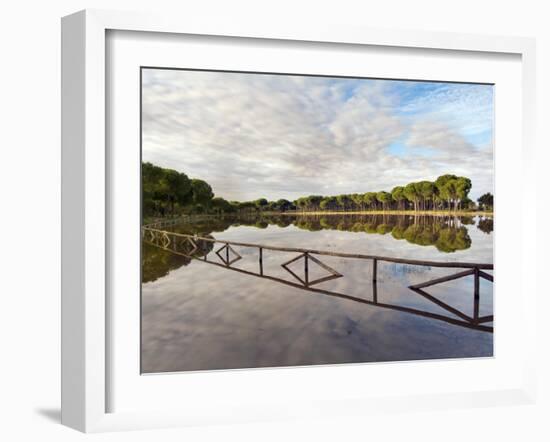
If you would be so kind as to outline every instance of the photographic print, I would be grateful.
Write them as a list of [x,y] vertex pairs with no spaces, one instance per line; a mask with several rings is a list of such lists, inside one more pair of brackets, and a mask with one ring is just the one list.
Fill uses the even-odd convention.
[[211,71],[146,67],[141,69],[141,373],[148,373],[482,357],[493,356],[493,103],[494,85],[482,84],[265,73]]

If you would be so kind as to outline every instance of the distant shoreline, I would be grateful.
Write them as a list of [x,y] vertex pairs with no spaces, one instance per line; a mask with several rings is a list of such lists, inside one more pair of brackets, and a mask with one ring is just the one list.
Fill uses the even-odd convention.
[[403,216],[431,216],[438,217],[461,216],[481,216],[493,218],[494,216],[492,211],[425,211],[401,210],[389,210],[385,211],[379,210],[373,211],[373,210],[368,211],[284,211],[271,211],[240,213],[206,214],[184,214],[176,217],[154,218],[144,218],[142,226],[154,223],[180,220],[183,217],[189,217],[197,219],[222,217],[229,216],[323,216],[370,215],[383,215],[390,216],[394,215]]
[[433,216],[482,216],[493,217],[493,211],[446,211],[448,210],[438,211],[431,210],[425,211],[401,210],[388,210],[384,211],[380,210],[368,210],[366,211],[285,211],[287,212],[271,211],[259,212],[256,214],[273,215],[287,215],[292,216],[299,215],[301,216],[316,215],[399,215],[422,216],[426,215]]

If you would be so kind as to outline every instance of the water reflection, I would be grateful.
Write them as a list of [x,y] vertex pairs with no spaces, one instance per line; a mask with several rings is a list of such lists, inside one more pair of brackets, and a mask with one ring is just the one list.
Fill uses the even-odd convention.
[[294,226],[300,229],[312,232],[326,230],[333,230],[382,235],[390,234],[395,240],[403,240],[415,245],[426,246],[434,246],[439,252],[450,253],[467,249],[471,246],[472,241],[466,226],[476,225],[479,230],[485,233],[491,233],[493,229],[493,218],[474,217],[394,215],[296,215],[282,214],[278,215],[206,217],[187,225],[175,227],[174,230],[183,233],[209,234],[213,232],[222,232],[232,227],[246,226],[264,229],[271,225],[283,228]]
[[[156,244],[145,240],[142,243],[142,283],[152,282],[169,274],[169,272],[176,269],[189,264],[192,258],[186,254],[178,253],[173,253],[174,249],[171,250],[167,248],[159,247],[160,243]],[[197,257],[207,255],[211,250],[214,244],[204,242],[201,249],[196,251],[193,256]]]
[[[266,229],[271,225],[283,228],[294,226],[302,230],[313,232],[325,230],[332,230],[381,235],[390,234],[393,239],[400,240],[419,246],[434,246],[439,252],[448,253],[469,249],[472,243],[470,235],[466,226],[476,226],[481,231],[488,234],[493,231],[493,219],[484,217],[420,216],[380,215],[327,215],[315,216],[285,215],[259,216],[213,216],[197,217],[192,223],[185,223],[166,228],[179,233],[206,236],[225,231],[232,227],[236,228],[242,226]],[[189,264],[189,258],[168,253],[146,242],[143,247],[142,264],[142,282],[153,281],[168,274],[170,270]],[[209,250],[199,251],[207,254]]]
[[[243,258],[226,265],[224,250],[216,254],[221,245],[211,246],[202,241],[195,242],[197,250],[190,244],[180,244],[194,259],[143,242],[142,328],[142,372],[153,372],[303,365],[331,363],[410,360],[433,358],[491,356],[493,351],[492,324],[493,304],[491,283],[482,279],[479,300],[472,297],[474,279],[472,275],[414,292],[408,287],[449,275],[449,269],[425,268],[395,263],[379,263],[377,284],[372,284],[372,266],[370,262],[322,256],[323,263],[344,275],[305,288],[280,265],[296,257],[296,253],[275,253],[264,251],[260,276],[258,251],[235,246],[233,250]],[[307,217],[287,216],[248,218],[225,217],[197,219],[194,223],[175,226],[170,230],[231,241],[360,253],[365,252],[387,256],[454,261],[492,262],[492,220],[477,218],[444,218],[380,216],[327,216]],[[313,265],[309,268],[312,282],[323,277],[327,272]],[[291,270],[302,277],[303,259],[288,264]]]
[[[373,300],[356,297],[352,295],[313,287],[317,284],[344,276],[311,254],[301,254],[280,265],[295,278],[299,283],[264,273],[262,248],[259,248],[258,271],[251,271],[231,266],[243,257],[228,244],[223,244],[215,253],[213,259],[208,260],[208,255],[217,243],[213,241],[204,240],[200,237],[188,238],[187,242],[184,237],[158,234],[149,236],[146,232],[144,240],[148,247],[153,247],[188,260],[180,265],[188,265],[193,258],[205,263],[217,266],[246,275],[261,278],[311,292],[348,300],[361,304],[373,305],[382,308],[390,309],[430,318],[481,331],[492,332],[494,327],[483,324],[494,321],[492,315],[479,318],[479,297],[472,292],[472,298],[474,314],[470,317],[452,306],[426,292],[423,288],[439,283],[439,280],[429,281],[409,287],[412,290],[431,302],[441,307],[446,311],[451,313],[455,317],[450,317],[428,311],[411,308],[406,306],[379,302],[377,294],[378,289],[376,277],[373,277],[372,286]],[[327,271],[330,275],[312,280],[308,279],[308,261],[312,261]],[[305,275],[303,279],[287,266],[301,259],[306,261]],[[445,281],[456,279],[474,274],[474,270],[471,269],[440,278]],[[481,272],[488,279],[492,281],[492,276]],[[170,238],[170,241],[162,242],[166,238]]]
[[477,224],[478,229],[487,234],[489,234],[493,232],[493,219],[491,218],[484,218],[479,220],[478,225]]

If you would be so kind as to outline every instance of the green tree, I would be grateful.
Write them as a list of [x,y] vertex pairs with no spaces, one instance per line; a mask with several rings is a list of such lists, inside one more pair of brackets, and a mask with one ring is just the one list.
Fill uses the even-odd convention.
[[397,186],[393,188],[391,192],[392,198],[397,204],[398,208],[403,209],[403,205],[407,198],[406,197],[404,193],[404,187],[400,186]]
[[382,210],[386,210],[387,205],[391,203],[392,199],[392,195],[389,193],[385,191],[381,191],[376,194],[377,201],[378,200],[382,205]]
[[200,205],[207,209],[210,205],[210,203],[214,195],[211,187],[206,181],[198,179],[192,179],[191,182],[192,196],[192,200],[195,205]]
[[216,197],[212,199],[211,203],[211,207],[218,213],[228,213],[235,212],[236,208],[229,202],[223,198],[219,197]]
[[338,205],[337,201],[335,197],[326,197],[321,200],[320,204],[320,208],[323,210],[334,210],[337,206]]
[[447,174],[440,176],[436,179],[435,183],[440,199],[447,202],[447,206],[450,210],[451,206],[451,201],[453,200],[455,192],[455,188],[454,181],[456,181],[457,177],[456,175]]
[[431,202],[433,208],[433,202],[435,194],[436,196],[437,189],[434,183],[429,181],[422,181],[416,184],[418,193],[422,199],[423,207],[424,210],[430,209],[425,202]]
[[323,197],[318,195],[311,195],[306,198],[308,208],[311,210],[318,210],[319,208],[320,202],[322,201]]
[[188,202],[192,188],[192,183],[186,175],[170,169],[163,169],[162,175],[158,183],[157,190],[161,200],[163,200],[169,205],[171,214],[175,215],[175,208],[176,204],[183,205]]
[[460,207],[461,203],[468,201],[468,196],[472,186],[471,179],[464,177],[459,177],[456,181],[456,197],[457,199],[455,203],[455,210]]
[[477,201],[481,209],[486,210],[493,210],[493,203],[494,199],[492,194],[490,193],[486,193],[479,197]]
[[258,210],[262,210],[268,206],[268,202],[267,199],[263,198],[259,198],[261,199],[258,199],[253,202],[255,206]]
[[420,199],[420,196],[417,188],[416,183],[409,183],[404,187],[404,191],[403,192],[405,196],[409,201],[413,203],[414,207],[414,210],[417,211],[418,209],[418,203]]
[[450,209],[458,210],[461,202],[467,199],[472,186],[471,180],[466,177],[459,177],[455,175],[447,174],[438,177],[435,183],[439,193],[439,197],[447,202],[447,207]]
[[237,206],[239,211],[242,212],[252,212],[256,210],[256,205],[251,201],[247,201],[243,202],[232,202],[232,204]]
[[283,211],[293,210],[294,207],[292,203],[289,201],[285,199],[280,199],[276,201],[276,206],[278,209],[279,210],[285,212]]
[[339,206],[344,210],[346,210],[349,205],[351,201],[350,197],[348,195],[344,194],[336,196],[336,200]]
[[361,194],[355,193],[351,195],[350,196],[350,197],[352,201],[355,205],[357,209],[362,210],[363,208],[364,201],[363,200],[363,195]]
[[143,163],[141,171],[142,175],[142,186],[144,211],[146,215],[164,215],[169,212],[173,216],[175,213],[176,206],[182,206],[186,204],[190,198],[191,188],[191,184],[186,174],[170,169],[164,169],[149,163]]
[[163,169],[148,162],[142,164],[141,174],[142,172],[142,197],[143,211],[145,216],[158,216],[164,199],[160,191],[160,181],[163,175]]
[[375,192],[368,192],[364,194],[363,195],[363,200],[364,202],[368,207],[376,209],[376,204],[377,200]]
[[302,211],[303,211],[306,209],[308,202],[306,198],[305,197],[301,197],[294,201],[295,206]]

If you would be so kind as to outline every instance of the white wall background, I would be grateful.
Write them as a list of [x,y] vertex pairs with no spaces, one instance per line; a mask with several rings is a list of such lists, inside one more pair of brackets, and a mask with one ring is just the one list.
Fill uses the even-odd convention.
[[[526,0],[512,2],[468,0],[449,2],[425,0],[359,1],[317,1],[279,0],[270,2],[239,0],[168,1],[118,0],[61,0],[53,1],[13,0],[0,8],[0,136],[0,297],[0,439],[7,441],[38,440],[74,441],[90,437],[100,441],[195,440],[342,440],[354,438],[388,440],[524,440],[529,441],[550,440],[548,418],[550,411],[548,320],[545,314],[550,306],[547,296],[541,296],[539,321],[541,358],[540,400],[537,406],[512,407],[428,413],[413,412],[401,415],[384,415],[357,420],[288,423],[108,434],[86,436],[59,425],[60,285],[60,17],[84,8],[105,8],[127,10],[165,10],[173,13],[222,16],[245,15],[251,20],[291,21],[298,22],[345,23],[383,28],[396,28],[535,36],[538,44],[538,69],[539,197],[547,196],[549,110],[545,104],[550,98],[550,16],[544,1]],[[539,215],[539,270],[542,277],[543,251],[548,243],[544,227],[548,219],[548,210],[542,206]],[[548,295],[548,289],[539,281],[540,295]]]

